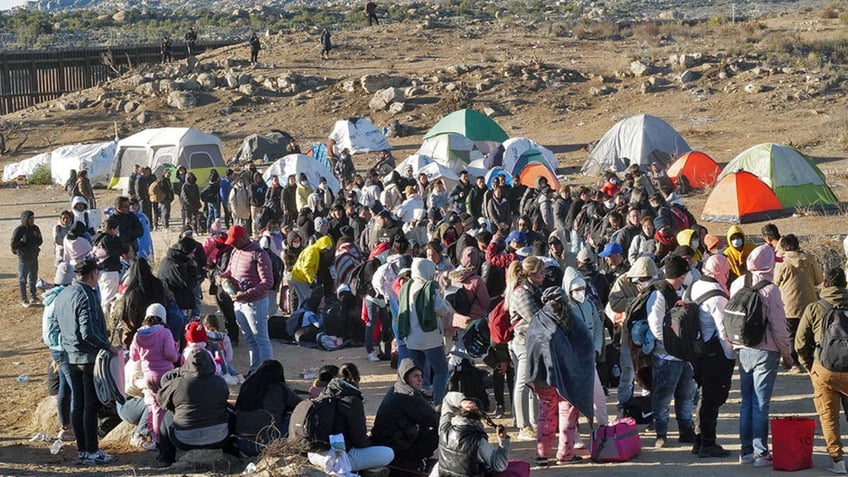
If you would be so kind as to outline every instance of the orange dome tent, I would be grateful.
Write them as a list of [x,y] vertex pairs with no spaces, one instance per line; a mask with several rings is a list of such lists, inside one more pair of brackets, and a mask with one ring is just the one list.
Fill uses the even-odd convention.
[[668,175],[676,186],[678,177],[681,175],[685,176],[692,188],[700,189],[715,184],[716,179],[721,172],[721,169],[713,159],[703,152],[691,151],[681,156],[671,165],[667,171]]
[[713,189],[704,206],[701,216],[702,220],[710,222],[722,222],[740,224],[769,220],[784,215],[788,212],[781,204],[770,187],[756,176],[748,172],[740,171],[726,175]]

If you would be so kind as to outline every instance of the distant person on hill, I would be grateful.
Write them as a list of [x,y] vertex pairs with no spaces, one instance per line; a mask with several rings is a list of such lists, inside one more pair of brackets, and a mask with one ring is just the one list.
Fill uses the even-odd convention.
[[193,27],[190,27],[184,37],[186,43],[187,53],[189,57],[193,56],[196,52],[197,33],[195,31]]
[[248,41],[251,51],[251,64],[255,65],[258,61],[258,55],[261,48],[261,44],[258,37],[254,31],[251,35]]
[[379,21],[376,12],[376,3],[372,0],[368,0],[365,7],[365,14],[368,20],[368,25],[372,27],[372,22],[379,25]]
[[167,36],[162,39],[160,47],[161,60],[162,64],[170,63],[172,59],[172,46],[171,42]]
[[322,59],[329,59],[329,53],[332,48],[332,35],[330,31],[326,26],[322,30],[320,38],[320,42],[322,46],[321,55]]

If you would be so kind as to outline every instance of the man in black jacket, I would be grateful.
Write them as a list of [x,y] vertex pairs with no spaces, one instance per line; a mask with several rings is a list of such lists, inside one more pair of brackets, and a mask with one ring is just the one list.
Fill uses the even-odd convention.
[[[14,230],[11,242],[12,253],[18,256],[19,290],[22,306],[27,307],[38,302],[36,295],[36,283],[38,276],[38,257],[43,239],[39,228],[34,222],[34,212],[27,210],[21,213],[21,224]],[[30,297],[28,300],[26,292],[27,284],[29,284]]]
[[117,212],[111,216],[117,220],[118,226],[119,236],[122,243],[128,244],[137,252],[139,248],[138,243],[138,239],[143,235],[144,231],[141,223],[134,213],[130,209],[130,201],[128,197],[124,196],[120,196],[115,199],[114,206]]
[[406,469],[413,475],[420,474],[425,471],[423,464],[424,460],[431,457],[438,446],[438,425],[439,417],[420,392],[423,385],[423,373],[410,358],[403,358],[398,367],[398,379],[383,399],[377,412],[371,434],[373,443],[387,446],[393,449],[395,457],[391,464],[395,468]]
[[226,452],[235,455],[239,455],[229,438],[227,402],[229,390],[223,378],[215,375],[215,364],[210,354],[204,349],[195,349],[188,355],[182,368],[174,369],[163,376],[157,398],[160,407],[168,410],[160,427],[159,453],[157,460],[159,467],[168,467],[175,461],[177,448],[186,450],[200,448],[222,449]]
[[185,315],[190,317],[195,306],[195,298],[194,289],[197,283],[198,270],[194,259],[195,241],[189,237],[184,237],[175,245],[168,249],[159,267],[158,276],[174,295],[175,302]]
[[453,208],[460,211],[465,209],[465,203],[469,192],[470,192],[472,185],[469,180],[469,175],[468,171],[464,170],[459,173],[459,182],[454,186],[449,195],[454,204]]
[[466,212],[476,220],[484,216],[483,211],[483,203],[484,195],[487,190],[484,177],[478,176],[474,185],[469,192],[466,203]]

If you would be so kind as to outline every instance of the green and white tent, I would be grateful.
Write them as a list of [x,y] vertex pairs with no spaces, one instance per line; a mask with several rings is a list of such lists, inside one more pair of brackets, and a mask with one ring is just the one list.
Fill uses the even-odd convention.
[[424,137],[425,140],[432,138],[441,134],[452,133],[461,135],[475,142],[492,142],[501,143],[507,140],[508,136],[504,130],[492,119],[480,112],[470,109],[462,109],[449,114],[442,119],[432,127]]
[[782,205],[786,208],[818,206],[830,207],[838,205],[838,200],[826,182],[824,175],[810,158],[791,146],[772,143],[764,143],[752,147],[739,154],[727,164],[719,176],[718,181],[728,174],[742,170],[749,172],[757,176],[771,188]]

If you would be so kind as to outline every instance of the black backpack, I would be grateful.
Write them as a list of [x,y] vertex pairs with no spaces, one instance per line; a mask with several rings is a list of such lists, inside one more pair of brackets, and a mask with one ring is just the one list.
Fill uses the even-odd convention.
[[823,320],[821,338],[819,344],[819,360],[822,366],[829,371],[838,372],[844,372],[848,371],[848,310],[840,307],[833,307],[823,299],[817,302],[827,311]]
[[290,417],[288,433],[288,441],[298,450],[302,452],[314,452],[325,451],[330,448],[329,437],[333,432],[337,403],[334,397],[323,394],[315,398],[304,400],[297,404]]
[[684,361],[693,362],[702,356],[705,350],[705,341],[701,331],[699,308],[706,300],[718,296],[728,297],[722,290],[715,289],[707,292],[694,301],[691,300],[691,286],[686,292],[683,299],[677,302],[666,315],[663,322],[663,346],[668,354]]
[[759,291],[772,283],[766,280],[760,281],[756,286],[752,286],[752,276],[749,272],[744,275],[744,286],[731,297],[724,311],[723,322],[728,340],[735,346],[755,346],[764,340],[768,321],[763,312],[763,306]]
[[354,268],[350,274],[349,283],[350,290],[353,295],[357,297],[363,297],[367,295],[374,296],[374,291],[371,282],[371,277],[366,268],[371,261],[372,260],[378,260],[375,258],[363,261]]
[[476,294],[474,299],[469,298],[469,293],[464,287],[460,286],[458,289],[446,295],[445,300],[449,302],[453,308],[455,312],[465,316],[469,316],[471,312],[472,306],[476,298]]
[[471,321],[466,328],[466,331],[462,338],[462,342],[469,355],[475,358],[483,357],[489,349],[491,339],[488,320],[488,316]]
[[[272,265],[273,285],[273,290],[278,290],[282,281],[284,265],[281,258],[268,249],[262,249],[266,251],[270,259]],[[254,262],[259,262],[259,257],[260,251],[258,250],[254,252]]]

